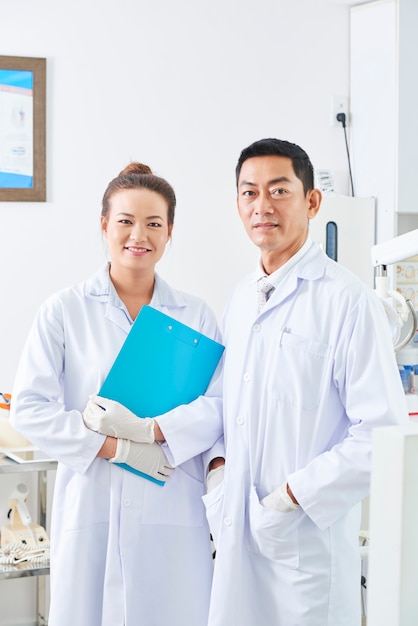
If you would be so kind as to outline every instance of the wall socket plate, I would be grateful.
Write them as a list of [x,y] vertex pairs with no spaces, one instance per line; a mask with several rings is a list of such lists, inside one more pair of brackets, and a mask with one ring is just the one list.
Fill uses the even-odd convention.
[[332,97],[331,110],[331,126],[337,127],[343,125],[336,119],[337,113],[346,113],[346,126],[349,126],[350,119],[349,110],[349,98],[346,96],[341,96],[335,95]]

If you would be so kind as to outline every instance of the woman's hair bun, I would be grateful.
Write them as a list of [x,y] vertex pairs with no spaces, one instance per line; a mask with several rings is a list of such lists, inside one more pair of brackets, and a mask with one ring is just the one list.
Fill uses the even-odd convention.
[[142,163],[136,162],[130,162],[119,174],[119,176],[134,174],[141,174],[152,175],[152,171],[148,165]]

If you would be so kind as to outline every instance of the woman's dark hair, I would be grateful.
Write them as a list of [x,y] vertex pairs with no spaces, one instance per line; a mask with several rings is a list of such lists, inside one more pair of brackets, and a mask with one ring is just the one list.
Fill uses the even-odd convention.
[[153,174],[149,166],[138,162],[131,162],[109,183],[102,199],[102,209],[101,216],[107,217],[109,210],[111,197],[118,191],[128,189],[147,189],[155,192],[164,197],[168,205],[168,225],[174,224],[174,218],[176,203],[176,198],[174,190],[166,180]]
[[286,141],[273,138],[267,138],[255,142],[246,148],[242,150],[236,168],[236,180],[237,186],[242,165],[247,159],[259,156],[283,156],[291,159],[295,174],[301,181],[303,185],[305,195],[310,190],[314,188],[314,172],[312,164],[306,152],[296,144]]

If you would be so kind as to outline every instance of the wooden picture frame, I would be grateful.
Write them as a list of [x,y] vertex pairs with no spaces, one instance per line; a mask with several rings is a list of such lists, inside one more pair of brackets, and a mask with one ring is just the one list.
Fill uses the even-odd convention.
[[26,201],[41,202],[46,201],[46,58],[0,56],[0,201]]

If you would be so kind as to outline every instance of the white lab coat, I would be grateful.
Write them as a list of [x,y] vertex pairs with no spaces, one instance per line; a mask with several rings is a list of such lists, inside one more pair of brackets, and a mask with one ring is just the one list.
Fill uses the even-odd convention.
[[[329,259],[314,243],[303,258],[285,275],[261,313],[257,313],[255,275],[242,281],[227,305],[224,318],[226,354],[224,368],[224,408],[226,463],[224,482],[204,497],[217,551],[209,622],[209,626],[360,626],[360,562],[358,537],[361,500],[368,494],[372,427],[397,423],[407,419],[407,408],[392,347],[389,326],[381,304],[371,290],[348,271]],[[300,509],[287,513],[268,510],[259,501],[287,480],[300,504]]]
[[[89,395],[98,391],[133,323],[110,282],[107,265],[87,282],[64,290],[50,298],[39,310],[25,347],[14,385],[11,423],[31,441],[59,462],[54,493],[51,535],[51,589],[50,626],[206,626],[213,565],[209,533],[202,498],[207,465],[212,455],[208,451],[222,434],[218,370],[205,397],[162,416],[159,422],[167,440],[166,453],[177,467],[170,481],[162,487],[95,456],[104,442],[104,436],[86,429],[82,417]],[[171,288],[157,275],[152,306],[217,340],[219,336],[215,316],[206,304],[199,299]],[[146,359],[147,355],[138,351],[138,358]]]

